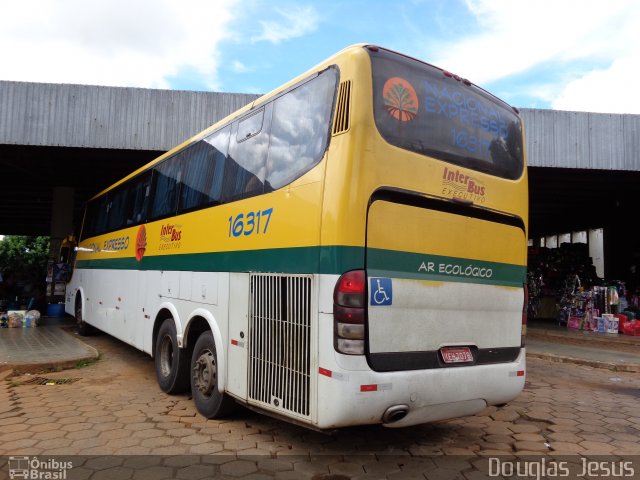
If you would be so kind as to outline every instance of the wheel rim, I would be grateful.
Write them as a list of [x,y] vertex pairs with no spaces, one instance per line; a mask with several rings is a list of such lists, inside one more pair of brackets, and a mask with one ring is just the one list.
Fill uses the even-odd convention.
[[209,350],[203,350],[196,361],[193,370],[193,374],[194,384],[197,390],[207,397],[211,395],[216,385],[217,369],[213,352]]
[[164,336],[162,342],[160,349],[160,368],[161,372],[164,377],[168,377],[171,373],[173,360],[173,344],[169,336]]

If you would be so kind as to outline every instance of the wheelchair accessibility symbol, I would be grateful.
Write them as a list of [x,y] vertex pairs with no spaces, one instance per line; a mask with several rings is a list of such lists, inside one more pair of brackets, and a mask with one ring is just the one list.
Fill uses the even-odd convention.
[[392,282],[391,278],[377,277],[372,277],[370,280],[370,305],[375,306],[379,306],[392,305]]

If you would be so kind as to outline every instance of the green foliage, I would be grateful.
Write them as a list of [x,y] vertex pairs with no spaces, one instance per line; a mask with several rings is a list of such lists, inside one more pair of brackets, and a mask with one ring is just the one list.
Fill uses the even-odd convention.
[[10,273],[22,273],[44,279],[46,275],[47,262],[49,257],[49,248],[50,242],[49,237],[43,236],[6,236],[0,242],[0,270],[3,274]]

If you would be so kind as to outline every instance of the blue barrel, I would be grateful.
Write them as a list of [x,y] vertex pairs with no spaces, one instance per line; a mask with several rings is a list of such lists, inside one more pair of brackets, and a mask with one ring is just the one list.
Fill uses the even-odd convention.
[[48,304],[47,309],[47,316],[52,317],[60,317],[64,316],[65,312],[65,305],[63,304]]

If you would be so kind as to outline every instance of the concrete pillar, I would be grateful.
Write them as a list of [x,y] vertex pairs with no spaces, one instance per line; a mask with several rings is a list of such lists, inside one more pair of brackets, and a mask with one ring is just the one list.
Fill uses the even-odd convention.
[[74,195],[75,191],[73,187],[54,187],[53,192],[52,212],[51,221],[51,228],[50,230],[52,239],[57,238],[62,239],[73,232]]
[[604,238],[605,278],[609,280],[619,280],[626,281],[627,287],[634,290],[640,286],[640,238],[635,232],[634,228],[637,205],[637,195],[632,188],[615,192],[617,196],[613,201],[605,219],[604,232]]
[[[75,190],[71,187],[53,187],[53,195],[51,219],[50,230],[50,252],[49,256],[52,261],[56,263],[60,260],[58,257],[63,239],[73,233],[74,196]],[[53,303],[64,300],[64,295],[53,295],[53,291],[54,284],[51,284],[51,294],[48,298],[49,302]]]
[[589,255],[592,259],[593,264],[595,267],[597,276],[601,278],[605,278],[604,247],[604,229],[601,228],[597,229],[590,229],[588,232]]

